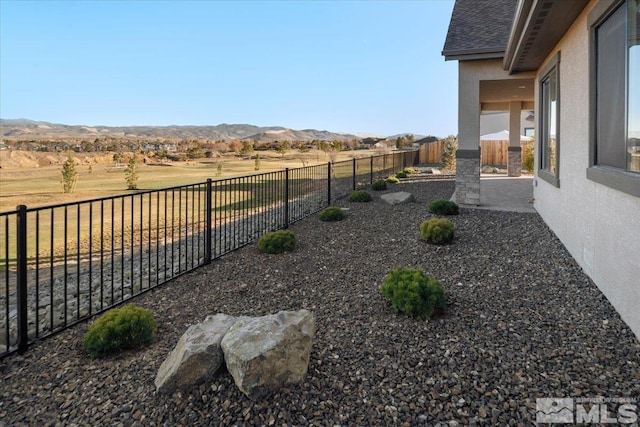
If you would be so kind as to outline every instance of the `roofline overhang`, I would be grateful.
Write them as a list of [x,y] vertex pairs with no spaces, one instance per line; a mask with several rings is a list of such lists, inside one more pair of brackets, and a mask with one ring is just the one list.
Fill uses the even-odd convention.
[[518,0],[513,22],[508,40],[503,62],[503,69],[511,71],[516,55],[516,51],[520,50],[521,51],[524,44],[522,40],[524,33],[523,29],[527,21],[530,20],[530,13],[534,0]]
[[[545,58],[552,50],[590,0],[564,0],[560,1],[538,0],[518,0],[515,14],[503,61],[503,68],[511,74],[523,71],[533,71],[540,67]],[[543,22],[552,16],[551,23],[547,24],[546,31],[540,31],[541,26],[545,29]]]

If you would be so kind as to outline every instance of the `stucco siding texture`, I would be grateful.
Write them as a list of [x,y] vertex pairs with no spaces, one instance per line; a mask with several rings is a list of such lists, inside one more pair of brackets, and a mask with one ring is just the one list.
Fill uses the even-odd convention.
[[[587,179],[586,170],[589,164],[589,85],[588,60],[589,54],[587,16],[596,1],[592,1],[549,55],[540,69],[559,51],[561,52],[560,73],[560,159],[559,174],[560,186],[559,189],[539,178],[534,186],[535,208],[583,269],[591,278],[620,314],[622,318],[640,339],[640,229],[640,199]],[[539,95],[537,79],[536,90],[536,100]],[[535,115],[539,118],[539,104]]]

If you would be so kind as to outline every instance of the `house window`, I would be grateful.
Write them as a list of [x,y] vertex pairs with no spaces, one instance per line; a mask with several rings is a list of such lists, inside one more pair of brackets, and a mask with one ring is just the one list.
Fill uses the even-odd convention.
[[640,197],[640,0],[601,0],[589,15],[591,55],[591,142],[590,167],[587,171],[588,178],[636,196]]
[[540,81],[540,116],[539,167],[538,176],[556,186],[559,186],[559,154],[560,150],[559,143],[559,108],[560,104],[559,73],[560,53],[559,51],[544,69]]

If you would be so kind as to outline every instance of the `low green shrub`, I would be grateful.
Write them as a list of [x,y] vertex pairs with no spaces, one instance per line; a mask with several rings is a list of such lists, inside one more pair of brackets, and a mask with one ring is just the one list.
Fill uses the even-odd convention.
[[407,174],[415,174],[416,172],[417,171],[413,168],[411,167],[407,167],[403,169],[403,173],[404,172]]
[[375,191],[382,191],[387,189],[387,182],[384,180],[377,180],[379,181],[374,181],[372,184],[372,189]]
[[339,221],[345,218],[345,213],[342,209],[338,207],[331,206],[322,210],[319,214],[319,219],[323,221]]
[[390,177],[386,179],[386,181],[387,183],[396,184],[400,182],[400,181],[397,177],[393,176],[395,177]]
[[289,252],[294,250],[296,245],[296,237],[294,233],[288,230],[279,230],[277,231],[269,232],[262,236],[258,241],[258,248],[263,252],[270,254],[279,254],[285,252]]
[[356,190],[351,193],[349,197],[349,201],[354,202],[368,202],[372,200],[372,196],[367,192],[364,190]]
[[428,205],[429,211],[437,215],[459,215],[459,209],[458,205],[454,202],[448,200],[442,199],[437,199],[433,201]]
[[406,178],[408,177],[408,174],[406,172],[402,171],[397,173],[396,173],[395,177],[399,179]]
[[436,310],[444,310],[446,307],[446,300],[442,286],[438,281],[425,275],[422,270],[409,268],[398,268],[390,270],[385,277],[381,289],[383,296],[390,300],[393,308],[396,313],[404,313],[413,318],[424,319],[430,318]]
[[454,226],[452,222],[443,218],[432,218],[425,221],[420,225],[421,239],[438,245],[447,243],[454,239]]
[[121,350],[138,348],[152,342],[157,326],[152,311],[130,304],[125,306],[107,311],[94,322],[88,330],[84,338],[84,346],[93,358],[100,357]]

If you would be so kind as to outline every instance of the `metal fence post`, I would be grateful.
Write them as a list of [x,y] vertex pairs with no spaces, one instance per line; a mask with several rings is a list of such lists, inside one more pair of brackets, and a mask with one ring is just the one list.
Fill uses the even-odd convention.
[[353,190],[356,190],[356,160],[354,157],[352,160],[352,184]]
[[328,162],[328,166],[327,171],[328,169],[327,178],[327,206],[331,206],[331,162]]
[[209,264],[212,259],[212,231],[213,227],[212,220],[212,179],[208,177],[206,184],[205,207],[206,212],[205,239],[205,257],[204,264]]
[[23,204],[16,207],[18,211],[17,220],[17,295],[18,347],[18,351],[21,355],[26,352],[28,344],[27,313],[28,315],[27,300],[27,207]]
[[373,181],[374,171],[373,173],[374,159],[372,155],[370,158],[370,185],[374,184],[373,183]]
[[284,216],[285,214],[284,229],[288,228],[289,224],[289,168],[285,168],[285,192],[284,196],[285,204]]

